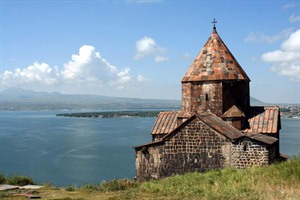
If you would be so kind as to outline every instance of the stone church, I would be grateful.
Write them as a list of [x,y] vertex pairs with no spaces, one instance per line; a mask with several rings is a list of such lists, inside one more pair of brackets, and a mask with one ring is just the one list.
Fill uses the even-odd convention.
[[220,37],[214,25],[212,33],[204,46],[181,80],[182,86],[182,110],[161,112],[158,117],[151,132],[153,142],[135,147],[136,155],[136,173],[137,181],[145,181],[188,172],[203,172],[208,170],[229,167],[240,169],[254,165],[263,166],[285,158],[279,152],[280,109],[276,106],[250,106],[250,90],[249,85],[250,79]]

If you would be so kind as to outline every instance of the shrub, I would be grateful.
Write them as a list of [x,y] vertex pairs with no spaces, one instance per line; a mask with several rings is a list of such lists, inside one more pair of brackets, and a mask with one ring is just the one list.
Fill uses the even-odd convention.
[[87,184],[83,186],[82,189],[86,190],[91,191],[97,190],[99,188],[95,185],[91,184]]
[[0,184],[2,184],[6,183],[6,179],[4,175],[1,173],[0,174]]
[[120,180],[114,180],[106,182],[106,181],[101,184],[99,189],[103,191],[115,191],[124,190],[135,187],[138,184],[133,181],[128,179],[122,179]]
[[72,185],[68,186],[65,188],[65,191],[70,191],[68,192],[76,191],[76,187],[74,186],[70,186]]
[[25,176],[10,176],[12,177],[8,177],[6,182],[9,184],[14,185],[22,186],[32,184],[34,184],[33,180],[29,177]]

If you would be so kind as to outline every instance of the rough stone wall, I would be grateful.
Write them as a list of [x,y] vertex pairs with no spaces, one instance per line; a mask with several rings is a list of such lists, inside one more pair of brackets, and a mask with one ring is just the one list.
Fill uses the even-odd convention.
[[245,81],[211,81],[209,82],[186,82],[182,83],[182,108],[184,112],[187,112],[192,114],[196,111],[200,112],[209,109],[218,116],[220,116],[235,104],[239,108],[246,114],[250,106],[250,97],[249,82]]
[[250,101],[249,86],[249,82],[245,81],[223,81],[222,84],[222,93],[223,113],[225,112],[229,109],[234,105],[236,105],[240,110],[246,114],[248,110],[250,107]]
[[231,163],[232,167],[234,167],[240,169],[246,168],[255,165],[259,166],[268,165],[270,162],[270,153],[268,149],[266,144],[261,143],[248,138],[243,138],[239,139],[232,144],[231,157]]
[[157,146],[146,148],[144,148],[136,152],[136,175],[137,181],[142,182],[140,181],[145,181],[153,179],[158,179],[160,174],[161,162],[161,157],[163,156],[161,153],[161,146]]
[[223,114],[222,109],[222,83],[217,81],[216,81],[208,83],[209,82],[190,82],[182,83],[182,108],[183,112],[187,112],[191,114],[192,114],[196,111],[198,112],[205,111],[209,109],[218,116],[220,116]]
[[149,180],[153,178],[160,178],[176,174],[180,174],[197,171],[202,172],[211,169],[221,168],[230,166],[231,157],[231,143],[228,139],[216,132],[196,118],[195,120],[190,123],[173,136],[170,140],[166,140],[164,144],[157,145],[149,148],[143,152],[142,150],[137,151],[136,160],[137,180],[142,181]]

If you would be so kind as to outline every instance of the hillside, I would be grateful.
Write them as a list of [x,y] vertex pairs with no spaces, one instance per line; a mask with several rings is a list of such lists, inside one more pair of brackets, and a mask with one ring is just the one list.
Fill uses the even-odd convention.
[[73,95],[57,93],[37,92],[16,88],[13,88],[2,91],[0,94],[1,102],[0,106],[0,110],[108,110],[113,109],[117,110],[132,109],[162,109],[160,108],[169,109],[180,109],[182,103],[178,100],[172,100],[150,99],[132,98],[114,97],[98,95]]
[[[109,182],[105,182],[98,185],[93,185],[89,184],[81,188],[77,188],[74,186],[69,186],[63,189],[54,187],[49,185],[42,189],[31,191],[35,195],[47,200],[54,199],[60,200],[67,199],[91,199],[95,200],[106,199],[135,199],[139,200],[148,199],[169,199],[167,200],[176,199],[202,199],[206,200],[211,199],[243,199],[247,200],[262,199],[300,199],[300,157],[281,163],[263,167],[254,167],[243,170],[235,170],[230,168],[221,170],[215,170],[205,173],[192,173],[184,175],[178,175],[160,180],[141,183],[136,183],[131,180],[116,180]],[[27,191],[12,191],[0,192],[0,196],[3,200],[16,199],[13,195],[18,193]]]
[[[75,95],[63,94],[55,92],[54,93],[42,92],[35,92],[30,90],[26,90],[18,88],[11,88],[0,92],[0,97],[1,101],[0,106],[0,110],[117,110],[140,109],[181,109],[181,101],[179,100],[148,99],[134,98],[114,97],[98,95]],[[267,104],[253,97],[250,97],[251,105],[265,105]]]

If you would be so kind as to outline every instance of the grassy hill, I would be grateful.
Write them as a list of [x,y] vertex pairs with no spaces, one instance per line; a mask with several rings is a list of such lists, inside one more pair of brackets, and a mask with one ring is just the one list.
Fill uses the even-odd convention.
[[[276,199],[300,199],[300,157],[288,161],[264,167],[254,167],[243,170],[236,170],[231,168],[220,170],[215,170],[205,173],[191,173],[184,175],[178,175],[160,180],[156,180],[142,183],[136,183],[131,180],[116,180],[109,182],[105,182],[98,185],[87,185],[81,188],[77,188],[73,186],[69,186],[64,189],[56,188],[52,186],[48,186],[43,189],[38,190],[35,194],[40,196],[43,199],[61,200],[82,199],[138,199],[136,200],[145,199],[170,199],[190,199],[202,199],[206,200],[211,199],[244,199],[248,200],[261,199],[275,200]],[[2,192],[0,195],[4,200],[12,199],[16,199],[11,192]]]

